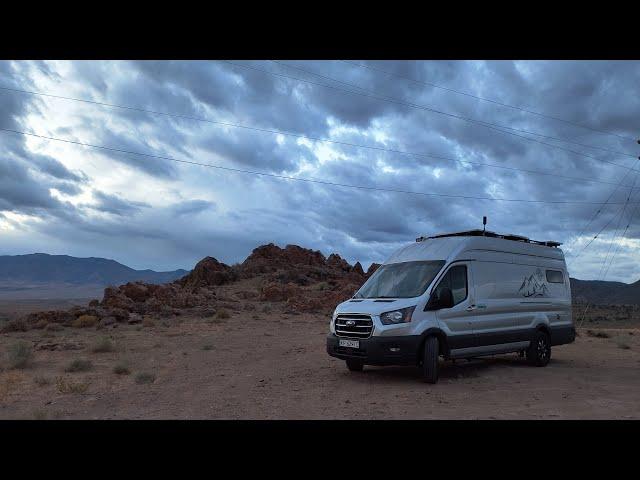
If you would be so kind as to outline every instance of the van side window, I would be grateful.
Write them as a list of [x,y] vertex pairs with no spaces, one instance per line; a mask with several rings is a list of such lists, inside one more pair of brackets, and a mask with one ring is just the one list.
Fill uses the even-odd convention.
[[443,288],[448,288],[452,291],[454,303],[455,306],[467,298],[467,268],[463,265],[458,265],[449,269],[436,288],[435,292],[439,292]]
[[546,270],[546,278],[549,283],[564,283],[564,276],[562,271],[550,270]]

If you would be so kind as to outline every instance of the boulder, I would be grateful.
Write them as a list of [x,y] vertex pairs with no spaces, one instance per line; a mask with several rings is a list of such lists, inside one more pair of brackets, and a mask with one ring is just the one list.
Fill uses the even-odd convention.
[[192,271],[188,274],[180,279],[176,282],[185,289],[194,290],[204,287],[216,286],[228,283],[236,278],[236,275],[232,268],[212,257],[206,257],[198,262]]

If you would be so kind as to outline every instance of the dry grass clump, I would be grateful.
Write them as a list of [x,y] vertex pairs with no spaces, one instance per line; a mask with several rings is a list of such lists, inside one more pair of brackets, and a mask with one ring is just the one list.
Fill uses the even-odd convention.
[[84,393],[88,389],[89,383],[87,382],[74,382],[67,379],[63,377],[56,377],[56,385],[59,392],[65,394],[78,393]]
[[617,336],[614,340],[618,347],[625,350],[631,349],[630,341],[629,341],[628,337],[621,336]]
[[8,365],[10,369],[24,369],[29,365],[33,355],[32,345],[25,341],[21,341],[10,346],[7,355]]
[[222,308],[218,310],[216,314],[216,319],[227,319],[231,318],[231,315],[226,309]]
[[65,372],[85,372],[91,370],[93,366],[92,362],[88,360],[76,359],[71,362],[65,369]]
[[155,323],[153,319],[149,317],[145,317],[142,322],[142,326],[145,327],[155,327]]
[[51,380],[47,377],[41,376],[43,375],[39,375],[34,378],[34,382],[37,386],[42,387],[47,386],[51,384]]
[[46,420],[48,417],[46,410],[41,409],[37,409],[32,412],[34,421],[35,420]]
[[598,338],[610,338],[610,336],[607,332],[601,331],[599,331],[587,330],[587,335],[591,337]]
[[147,384],[154,383],[154,382],[156,378],[155,374],[150,373],[146,372],[142,372],[137,374],[135,378],[135,382],[138,384]]
[[96,341],[92,348],[92,352],[97,353],[104,353],[111,352],[115,351],[115,345],[109,337],[102,337]]
[[112,372],[118,375],[129,375],[130,371],[127,364],[124,362],[119,362],[114,366]]
[[21,319],[16,319],[6,322],[0,329],[0,333],[9,333],[16,332],[20,331],[25,332],[29,329],[25,321]]
[[72,326],[78,328],[83,328],[92,327],[96,325],[98,321],[97,317],[93,315],[86,315],[86,314],[78,317],[72,322]]

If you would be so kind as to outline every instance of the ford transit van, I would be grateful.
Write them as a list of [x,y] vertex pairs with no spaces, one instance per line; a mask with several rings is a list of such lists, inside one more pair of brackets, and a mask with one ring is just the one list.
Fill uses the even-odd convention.
[[546,366],[551,356],[551,347],[573,342],[576,335],[572,317],[570,285],[564,255],[557,242],[537,241],[515,235],[502,235],[482,230],[469,231],[420,238],[392,254],[350,299],[338,305],[333,314],[327,339],[327,354],[345,360],[350,371],[361,371],[365,365],[415,365],[420,366],[425,382],[436,383],[439,371],[439,359],[469,359],[481,356],[518,352],[533,366]]

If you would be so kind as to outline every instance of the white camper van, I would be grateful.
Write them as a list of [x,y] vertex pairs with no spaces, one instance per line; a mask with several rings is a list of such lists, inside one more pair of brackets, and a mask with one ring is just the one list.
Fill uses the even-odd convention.
[[563,253],[557,242],[542,242],[515,235],[502,235],[482,230],[469,231],[421,238],[395,252],[350,299],[338,305],[334,312],[327,341],[328,355],[345,360],[350,371],[361,371],[364,365],[419,365],[426,382],[434,383],[438,380],[439,359],[469,359],[480,356],[518,352],[532,365],[545,366],[549,362],[552,346],[574,342],[575,332],[572,318],[570,284]]

